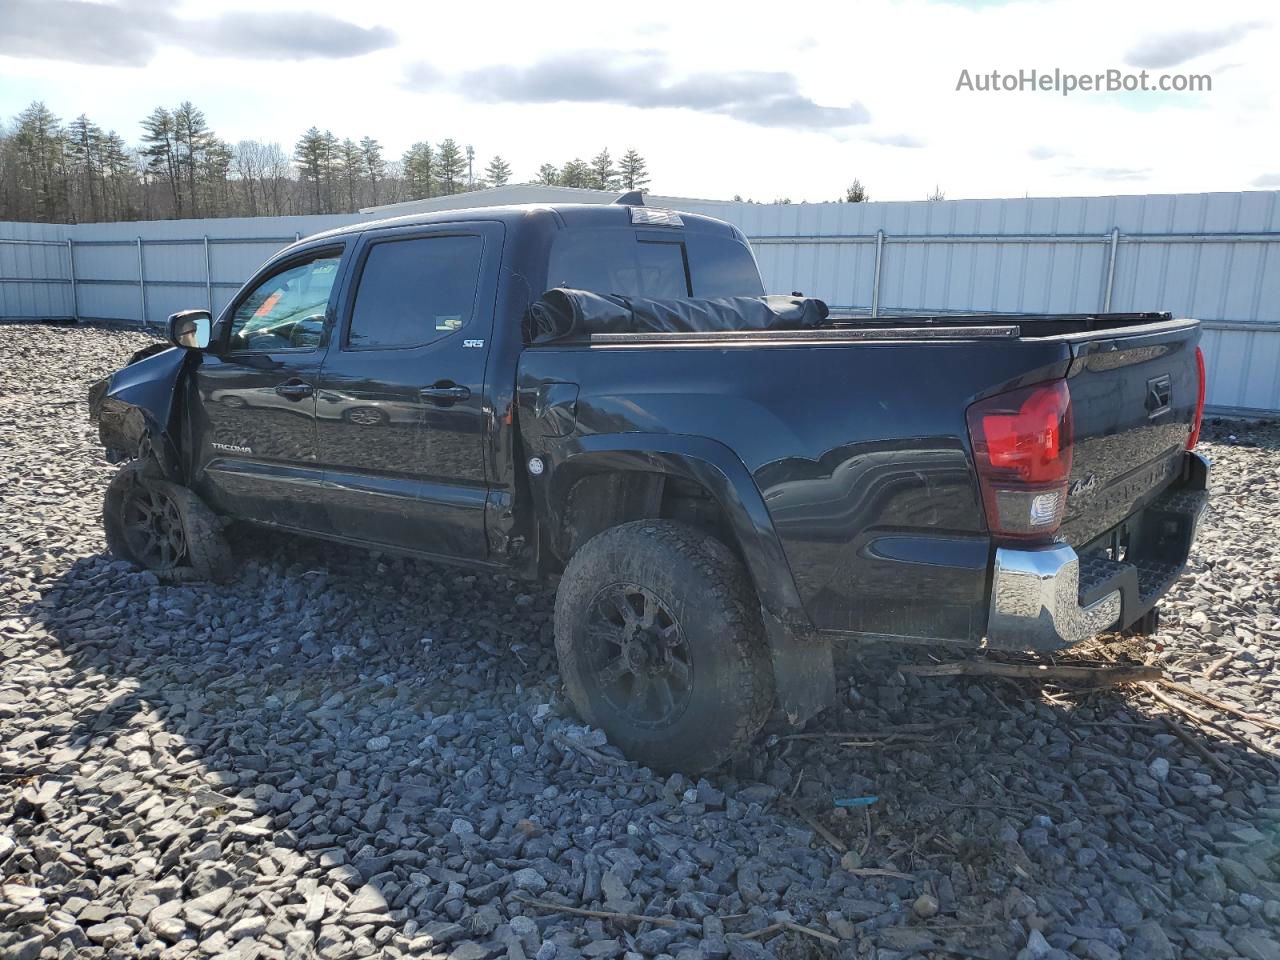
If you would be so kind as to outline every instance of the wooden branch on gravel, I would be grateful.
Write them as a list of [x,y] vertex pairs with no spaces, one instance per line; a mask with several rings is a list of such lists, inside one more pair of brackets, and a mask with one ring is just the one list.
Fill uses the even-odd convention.
[[559,733],[555,732],[549,734],[549,738],[563,749],[573,750],[594,761],[608,765],[625,767],[629,765],[627,761],[601,753],[594,749],[583,744],[578,743]]
[[1156,683],[1141,683],[1140,687],[1158,701],[1173,710],[1193,720],[1197,723],[1226,737],[1237,741],[1247,746],[1267,760],[1274,771],[1280,775],[1280,755],[1266,745],[1210,718],[1201,715],[1188,707],[1178,703],[1161,692]]
[[537,908],[579,916],[600,919],[609,919],[632,923],[650,923],[660,926],[678,926],[683,922],[672,918],[641,915],[611,911],[579,908],[524,896],[515,896],[515,901]]
[[1183,684],[1162,677],[1157,682],[1163,687],[1237,717],[1265,728],[1280,731],[1280,723],[1261,716],[1250,714],[1241,708],[1196,690]]
[[837,945],[841,943],[840,939],[830,934],[790,921],[782,921],[748,933],[737,935],[739,939],[749,940],[760,939],[787,930],[806,935],[832,945]]
[[948,720],[932,723],[924,723],[902,724],[890,729],[874,731],[837,732],[827,732],[823,731],[789,734],[778,737],[779,741],[826,739],[871,740],[886,738],[903,738],[909,735],[916,735],[937,730],[960,723],[960,720]]
[[831,846],[839,852],[844,853],[848,848],[838,837],[825,827],[813,816],[792,801],[787,801],[787,806],[827,842]]
[[1206,679],[1211,679],[1223,668],[1232,662],[1235,656],[1235,652],[1229,652],[1211,663],[1204,671],[1203,676]]
[[1159,680],[1163,674],[1158,666],[1113,666],[1091,667],[1066,665],[1009,663],[986,660],[965,660],[945,663],[901,666],[900,671],[920,676],[988,676],[1046,681],[1089,683],[1095,685],[1112,685]]
[[1209,751],[1207,747],[1192,736],[1179,724],[1169,717],[1165,717],[1165,726],[1184,743],[1188,746],[1211,766],[1227,777],[1231,777],[1231,771],[1228,765]]
[[843,871],[855,876],[872,877],[885,877],[910,881],[916,879],[915,876],[897,871],[881,868],[876,868],[863,867]]

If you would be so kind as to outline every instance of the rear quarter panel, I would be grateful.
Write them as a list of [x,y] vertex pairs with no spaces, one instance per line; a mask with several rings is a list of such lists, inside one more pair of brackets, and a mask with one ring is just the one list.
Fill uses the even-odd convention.
[[964,413],[971,402],[993,392],[1065,374],[1070,356],[1062,343],[1010,341],[940,342],[881,342],[720,346],[572,346],[529,349],[521,356],[520,393],[536,392],[541,382],[565,381],[579,384],[576,426],[570,437],[546,436],[520,422],[529,450],[547,460],[550,473],[582,434],[670,433],[711,438],[735,451],[762,495],[806,612],[820,629],[975,642],[984,632],[989,542],[972,467]]

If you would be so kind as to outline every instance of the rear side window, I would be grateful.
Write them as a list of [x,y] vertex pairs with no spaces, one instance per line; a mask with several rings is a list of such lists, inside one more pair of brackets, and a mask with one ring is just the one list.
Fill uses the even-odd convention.
[[482,237],[472,235],[425,237],[374,243],[366,257],[355,296],[347,343],[352,349],[400,348],[426,345],[465,327],[474,312],[483,245]]
[[764,294],[758,267],[749,247],[734,238],[689,232],[687,240],[693,296],[703,298],[742,297],[757,297]]
[[564,287],[600,293],[651,298],[677,298],[690,296],[684,247],[683,243],[640,239],[634,230],[604,229],[569,230],[559,236],[553,246],[548,267],[548,288]]
[[761,296],[764,292],[755,260],[748,246],[732,237],[689,231],[673,235],[665,241],[650,233],[621,229],[582,229],[563,232],[554,243],[548,267],[548,287],[566,287],[600,293],[657,298]]

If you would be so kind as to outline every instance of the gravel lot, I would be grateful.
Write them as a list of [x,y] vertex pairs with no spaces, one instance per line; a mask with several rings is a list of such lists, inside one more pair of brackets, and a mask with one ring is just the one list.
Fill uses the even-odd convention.
[[[897,667],[931,657],[927,649],[863,649],[842,662],[842,702],[806,730],[846,735],[767,740],[736,768],[699,782],[659,778],[620,759],[597,732],[578,727],[560,697],[550,637],[552,593],[507,579],[258,533],[235,536],[240,575],[229,586],[169,585],[105,557],[98,510],[112,468],[103,461],[84,403],[88,383],[119,365],[144,338],[104,329],[1,325],[0,346],[0,957],[265,957],[634,958],[881,957],[1280,958],[1280,681],[1273,672],[1280,633],[1280,428],[1211,422],[1202,447],[1215,462],[1215,498],[1191,569],[1166,605],[1163,631],[1153,640],[1107,642],[1081,655],[1161,664],[1169,677],[1273,724],[1263,725],[1164,689],[1163,695],[1215,726],[1174,711],[1137,686],[1100,692],[986,679],[918,679]],[[644,924],[555,912],[525,900],[655,917]],[[878,801],[846,812],[833,799],[870,795]]]

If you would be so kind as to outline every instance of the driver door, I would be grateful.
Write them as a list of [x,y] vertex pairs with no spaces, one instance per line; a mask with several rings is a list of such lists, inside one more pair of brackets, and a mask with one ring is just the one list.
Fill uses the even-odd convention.
[[344,261],[343,245],[308,250],[273,266],[241,292],[222,317],[215,335],[216,348],[205,353],[196,372],[192,424],[196,487],[217,509],[236,517],[314,532],[326,532],[328,524],[321,493],[323,475],[317,460],[316,429],[316,385],[328,345],[333,309]]

